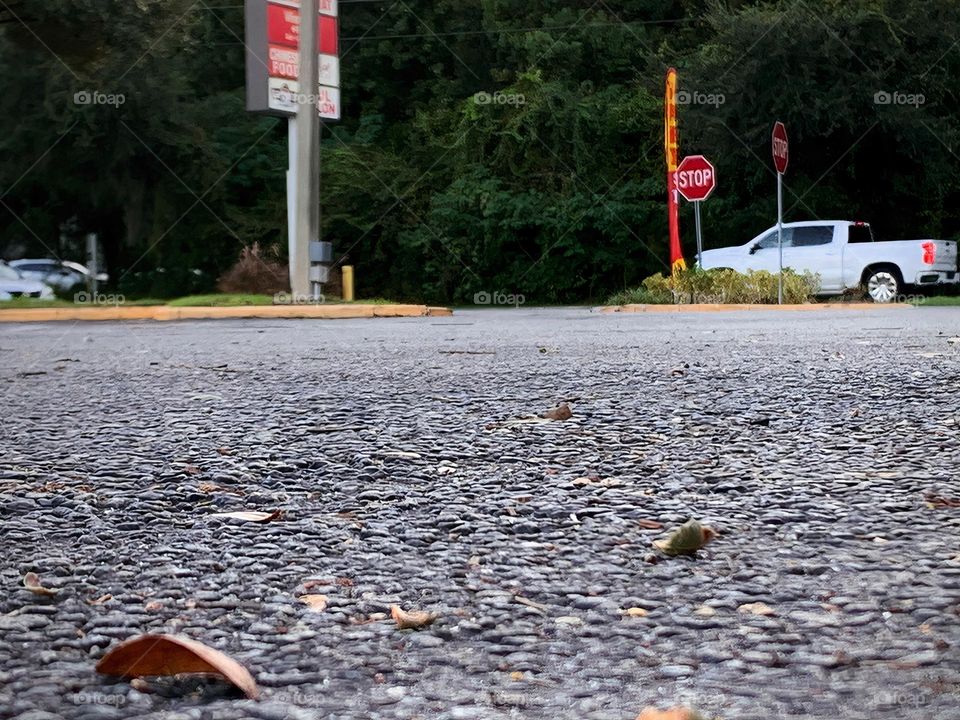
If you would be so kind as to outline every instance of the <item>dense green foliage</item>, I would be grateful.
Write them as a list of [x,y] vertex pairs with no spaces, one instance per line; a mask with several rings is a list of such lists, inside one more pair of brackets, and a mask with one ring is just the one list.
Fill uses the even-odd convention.
[[[662,133],[662,83],[667,65],[675,65],[693,102],[680,108],[681,154],[703,152],[717,165],[720,186],[703,208],[706,247],[743,242],[773,223],[776,208],[768,139],[774,118],[787,122],[792,142],[786,197],[787,219],[850,218],[871,220],[880,237],[954,236],[958,227],[957,128],[950,109],[960,90],[960,5],[950,0],[835,0],[775,2],[736,0],[624,0],[618,3],[550,0],[341,0],[344,121],[324,128],[322,210],[325,237],[356,267],[361,294],[450,302],[467,301],[479,290],[523,293],[529,301],[569,301],[602,298],[664,268],[667,253]],[[78,238],[91,231],[101,234],[112,279],[127,288],[157,268],[201,270],[211,284],[249,244],[285,249],[286,123],[244,112],[243,5],[179,0],[10,0],[0,13],[0,253],[82,257]],[[77,105],[73,96],[82,89],[125,96],[123,105]],[[692,213],[684,206],[680,223],[688,256],[693,255]],[[899,93],[889,105],[875,102],[877,92]]]

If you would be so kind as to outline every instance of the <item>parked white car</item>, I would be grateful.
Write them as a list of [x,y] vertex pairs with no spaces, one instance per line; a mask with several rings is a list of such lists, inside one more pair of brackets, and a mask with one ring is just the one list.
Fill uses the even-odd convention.
[[[79,285],[87,286],[92,273],[87,267],[78,263],[53,259],[23,259],[11,261],[10,265],[19,271],[25,278],[38,280],[52,286],[57,290],[68,291]],[[104,273],[99,273],[96,279],[101,282],[108,281],[108,276]]]
[[43,299],[51,299],[54,295],[51,287],[37,280],[24,279],[16,269],[4,262],[0,261],[0,301],[10,300],[23,297]]
[[[783,224],[783,267],[802,273],[809,272],[819,275],[822,295],[836,295],[861,286],[875,303],[893,302],[908,286],[956,285],[959,281],[957,243],[952,241],[929,239],[917,240],[875,241],[868,223],[845,221],[810,221]],[[778,233],[774,226],[744,245],[704,251],[701,260],[702,268],[727,268],[742,272],[750,270],[764,270],[776,273],[779,268]]]

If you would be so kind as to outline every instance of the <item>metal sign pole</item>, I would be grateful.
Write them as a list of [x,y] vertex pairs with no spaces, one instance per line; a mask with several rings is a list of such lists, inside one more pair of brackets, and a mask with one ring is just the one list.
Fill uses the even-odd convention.
[[696,238],[697,244],[697,263],[698,267],[702,268],[702,245],[701,222],[701,218],[700,207],[701,201],[694,201],[695,213]]
[[783,305],[783,252],[782,235],[783,213],[782,190],[782,182],[783,174],[778,171],[777,176],[778,180],[777,187],[778,215],[778,227],[777,231],[778,235],[779,266],[778,283],[778,304]]
[[319,65],[317,35],[318,0],[301,0],[300,7],[298,98],[296,131],[298,156],[295,175],[297,227],[295,254],[291,260],[291,290],[295,299],[301,301],[311,295],[309,246],[311,242],[319,240],[319,118],[317,104],[319,85]]
[[287,183],[287,206],[289,271],[291,279],[295,277],[297,272],[297,227],[298,219],[296,207],[297,191],[297,163],[298,159],[297,146],[297,118],[293,116],[288,119],[288,160]]

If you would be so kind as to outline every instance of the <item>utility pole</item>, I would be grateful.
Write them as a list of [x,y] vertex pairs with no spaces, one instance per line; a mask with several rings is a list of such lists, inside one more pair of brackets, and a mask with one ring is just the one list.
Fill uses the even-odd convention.
[[319,240],[319,141],[320,123],[317,105],[319,86],[319,64],[317,31],[318,19],[318,0],[300,0],[298,100],[295,128],[297,160],[293,168],[295,193],[296,235],[290,247],[290,275],[291,291],[295,302],[301,302],[312,296],[310,273],[310,242]]

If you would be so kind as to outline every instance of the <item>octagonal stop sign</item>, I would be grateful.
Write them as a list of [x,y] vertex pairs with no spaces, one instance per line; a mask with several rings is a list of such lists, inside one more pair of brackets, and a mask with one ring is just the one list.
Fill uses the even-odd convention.
[[772,132],[772,152],[775,165],[777,172],[781,175],[785,173],[788,165],[789,157],[789,143],[787,133],[785,126],[782,122],[777,121]]
[[705,200],[712,192],[716,185],[716,175],[714,166],[703,155],[692,155],[684,158],[677,168],[676,175],[677,188],[680,194],[687,200],[693,202]]

